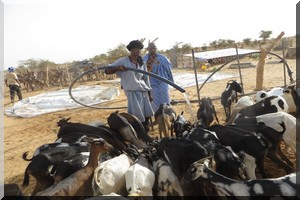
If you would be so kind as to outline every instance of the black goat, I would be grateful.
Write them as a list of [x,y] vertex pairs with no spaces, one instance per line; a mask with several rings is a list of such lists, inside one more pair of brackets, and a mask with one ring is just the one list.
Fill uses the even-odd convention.
[[138,138],[146,143],[149,143],[153,141],[153,138],[152,138],[147,134],[143,125],[141,121],[134,115],[127,113],[118,113],[122,116],[126,118],[128,122],[129,122],[136,132]]
[[[177,138],[163,138],[160,142],[157,151],[157,156],[165,161],[170,164],[174,173],[178,177],[179,181],[181,181],[186,171],[193,162],[200,159],[208,156],[208,151],[198,142],[187,139]],[[205,193],[205,188],[201,182],[196,188],[194,183],[191,184],[183,185],[183,191],[185,196],[193,196],[191,195],[199,196],[203,196]]]
[[68,119],[61,119],[61,120],[57,122],[57,124],[60,128],[57,134],[57,138],[62,140],[63,141],[65,137],[68,137],[68,142],[72,139],[69,137],[71,133],[74,137],[73,141],[78,139],[85,135],[89,137],[99,138],[103,138],[104,139],[118,150],[124,150],[125,146],[125,144],[123,138],[115,131],[106,126],[96,127],[89,125],[80,123],[76,123],[68,122],[70,118],[66,118]]
[[[32,196],[36,195],[36,193],[40,191],[45,189],[54,183],[54,179],[51,176],[49,172],[49,168],[52,167],[51,171],[56,169],[57,166],[66,158],[75,154],[82,152],[89,152],[90,150],[90,145],[83,146],[78,144],[75,146],[68,146],[51,148],[46,150],[41,151],[41,152],[33,157],[31,161],[28,165],[25,171],[24,175],[23,186],[28,186],[29,182],[29,174],[33,176],[36,180],[36,186],[32,194]],[[26,152],[23,156],[23,158],[26,158]],[[31,159],[26,159],[29,160]]]
[[220,142],[215,132],[200,128],[195,128],[197,129],[193,129],[190,133],[185,136],[186,137],[191,140],[199,142],[208,152],[209,154],[213,156],[216,163],[216,171],[221,174],[226,176],[227,177],[236,179],[245,179],[245,176],[244,176],[242,163],[244,158],[244,152],[237,152],[240,154],[238,155],[229,147],[223,146]]
[[143,141],[139,140],[137,134],[135,130],[125,117],[124,117],[117,112],[113,112],[115,113],[111,113],[107,120],[110,128],[113,130],[115,130],[125,141],[129,142],[134,145],[138,148],[142,148],[142,145],[146,145],[145,144]]
[[197,117],[198,121],[197,124],[202,127],[204,128],[210,126],[214,119],[214,117],[219,125],[219,121],[217,116],[216,111],[211,99],[208,97],[204,97],[200,99],[200,106],[197,112]]
[[[267,177],[265,173],[264,166],[264,160],[267,153],[267,151],[269,147],[269,141],[262,136],[258,135],[254,135],[252,132],[248,131],[242,129],[237,127],[229,126],[214,125],[207,128],[208,129],[215,132],[220,141],[221,144],[226,146],[230,146],[236,152],[238,152],[243,151],[249,155],[253,156],[255,158],[255,162],[260,172],[263,177]],[[248,177],[250,176],[248,173],[250,170],[245,165]],[[251,175],[252,178],[255,175]]]
[[226,88],[224,92],[222,92],[221,97],[221,104],[223,105],[226,117],[226,121],[228,121],[230,117],[231,111],[231,107],[234,102],[236,103],[238,101],[237,94],[242,92],[242,88],[241,85],[234,80],[231,80],[227,82],[227,84]]

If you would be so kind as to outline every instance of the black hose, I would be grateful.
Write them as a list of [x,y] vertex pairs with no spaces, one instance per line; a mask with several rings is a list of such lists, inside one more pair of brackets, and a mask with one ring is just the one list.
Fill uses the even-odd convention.
[[[103,67],[99,67],[91,69],[83,73],[73,80],[69,87],[69,94],[71,98],[72,99],[77,103],[83,106],[91,108],[100,109],[124,109],[128,107],[100,107],[90,106],[82,103],[74,98],[72,94],[72,89],[75,83],[81,78],[86,75],[99,70],[104,70],[114,68],[117,66],[101,66]],[[185,91],[185,90],[173,82],[169,81],[169,80],[162,77],[156,74],[143,70],[129,67],[125,67],[125,70],[128,70],[133,71],[147,75],[153,77],[162,81],[170,85],[181,92],[182,93],[186,92]]]

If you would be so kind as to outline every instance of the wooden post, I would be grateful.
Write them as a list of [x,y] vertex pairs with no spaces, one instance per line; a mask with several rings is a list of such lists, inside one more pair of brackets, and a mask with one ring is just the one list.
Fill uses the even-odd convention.
[[264,68],[266,56],[270,51],[282,37],[284,34],[284,32],[281,32],[279,35],[268,47],[264,48],[261,47],[261,51],[258,64],[257,66],[256,81],[256,89],[254,90],[262,90],[263,88],[263,80]]

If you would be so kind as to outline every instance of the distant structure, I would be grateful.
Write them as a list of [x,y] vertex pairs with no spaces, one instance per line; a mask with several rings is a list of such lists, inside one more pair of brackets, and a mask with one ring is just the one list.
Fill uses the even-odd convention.
[[[210,64],[211,65],[216,65],[225,63],[234,59],[235,57],[236,59],[236,49],[234,48],[228,48],[226,49],[222,49],[209,51],[194,53],[195,59],[198,61],[202,62],[206,62]],[[238,53],[240,57],[241,57],[246,54],[260,51],[258,50],[242,49],[238,49]],[[184,54],[185,57],[192,57],[192,54]]]

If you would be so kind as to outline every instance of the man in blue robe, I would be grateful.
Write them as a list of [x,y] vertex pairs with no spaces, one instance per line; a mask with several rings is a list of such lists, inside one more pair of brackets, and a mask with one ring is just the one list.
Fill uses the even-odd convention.
[[[148,54],[146,54],[142,59],[146,62],[148,71],[149,71],[167,79],[168,80],[174,82],[172,72],[172,65],[168,58],[165,56],[161,54],[157,53],[157,48],[155,44],[153,43],[149,43],[148,48]],[[151,103],[154,112],[156,112],[161,104],[166,103],[170,104],[169,86],[168,84],[153,77],[150,77],[151,93],[153,100]]]

